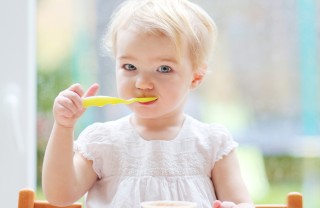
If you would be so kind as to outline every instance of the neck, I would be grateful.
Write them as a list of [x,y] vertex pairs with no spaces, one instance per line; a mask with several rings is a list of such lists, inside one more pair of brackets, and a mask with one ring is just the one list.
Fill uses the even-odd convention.
[[185,117],[183,113],[174,116],[170,116],[159,118],[143,118],[136,116],[138,115],[133,115],[131,122],[133,126],[141,137],[145,138],[147,140],[159,139],[163,140],[167,140],[174,139],[175,137],[179,132],[182,126]]

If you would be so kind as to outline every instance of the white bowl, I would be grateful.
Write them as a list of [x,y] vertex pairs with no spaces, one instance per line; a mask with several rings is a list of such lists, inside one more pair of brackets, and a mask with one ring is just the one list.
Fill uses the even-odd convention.
[[192,202],[184,201],[146,201],[141,203],[142,208],[196,208],[197,206],[197,204]]

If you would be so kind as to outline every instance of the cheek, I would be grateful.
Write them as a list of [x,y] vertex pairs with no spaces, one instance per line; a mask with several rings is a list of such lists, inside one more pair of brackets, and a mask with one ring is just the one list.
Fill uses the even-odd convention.
[[116,79],[116,83],[118,95],[123,98],[127,98],[131,96],[133,96],[129,94],[131,93],[134,86],[132,80],[122,76],[118,76]]
[[170,86],[172,87],[165,88],[162,94],[164,94],[164,96],[168,99],[166,99],[168,103],[173,103],[180,102],[178,101],[184,98],[187,93],[186,90],[182,90],[179,86]]
[[126,83],[123,77],[117,75],[116,80],[116,84],[118,93],[121,95],[123,90],[125,89]]

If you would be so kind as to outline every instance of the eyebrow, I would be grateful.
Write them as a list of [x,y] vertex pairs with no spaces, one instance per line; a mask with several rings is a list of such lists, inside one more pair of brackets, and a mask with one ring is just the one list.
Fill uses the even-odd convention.
[[116,57],[116,59],[126,59],[135,60],[137,59],[132,56],[129,56],[126,55],[122,56]]
[[[162,57],[158,58],[154,58],[153,61],[168,62],[170,62],[175,64],[179,63],[179,60],[177,58],[165,57],[162,58]],[[118,59],[133,60],[137,60],[134,56],[126,55],[122,55],[124,56],[115,57]]]
[[160,58],[156,60],[159,60],[157,61],[166,62],[170,62],[176,64],[178,63],[178,60],[175,58]]

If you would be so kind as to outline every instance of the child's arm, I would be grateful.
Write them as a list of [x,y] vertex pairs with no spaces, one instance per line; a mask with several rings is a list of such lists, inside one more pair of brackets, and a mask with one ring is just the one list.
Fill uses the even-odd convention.
[[70,204],[79,199],[92,185],[96,181],[97,177],[92,167],[92,162],[85,159],[81,156],[73,153],[74,127],[77,120],[83,114],[85,110],[82,106],[82,97],[95,95],[99,87],[97,84],[92,85],[85,94],[79,84],[75,84],[60,93],[55,99],[53,108],[54,124],[47,147],[43,164],[43,171],[42,178],[43,190],[48,200],[52,203],[58,205],[65,205]]
[[235,151],[232,152],[216,163],[212,171],[212,178],[216,192],[218,200],[220,201],[216,201],[213,205],[213,207],[218,208],[254,208],[253,203],[246,187],[242,178],[240,169],[237,157]]

